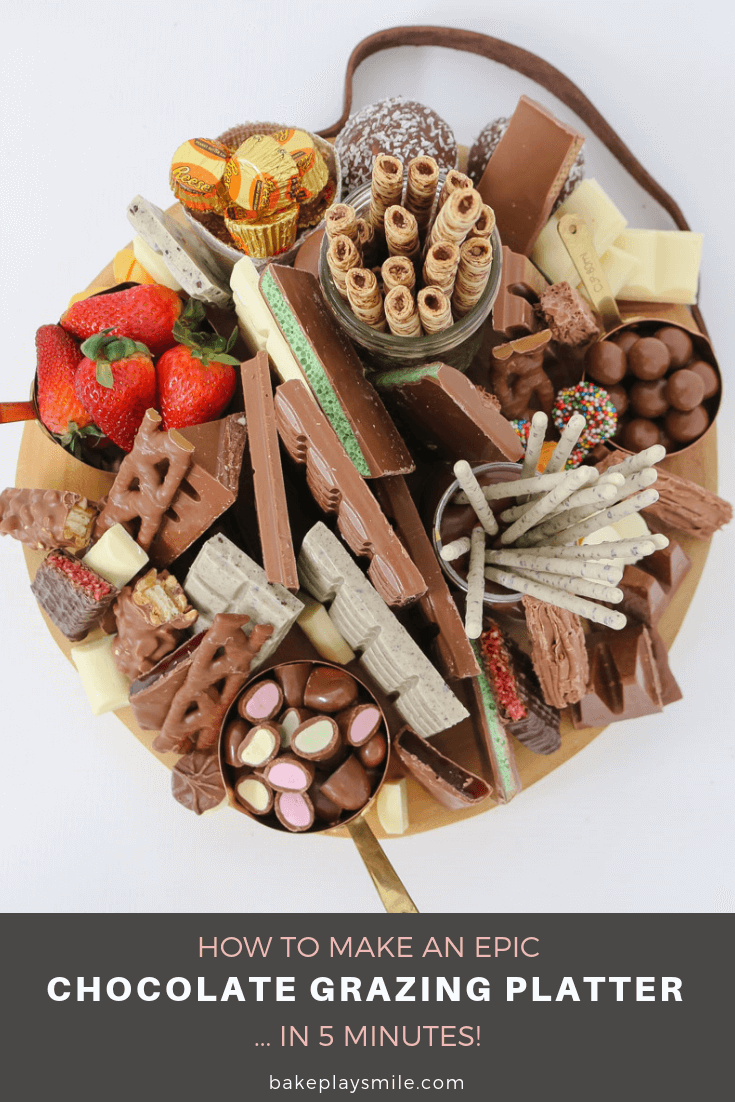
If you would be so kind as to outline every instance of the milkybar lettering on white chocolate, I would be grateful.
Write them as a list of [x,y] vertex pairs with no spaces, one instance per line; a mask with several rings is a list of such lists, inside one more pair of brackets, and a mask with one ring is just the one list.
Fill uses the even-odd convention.
[[576,287],[580,282],[576,270],[558,233],[558,223],[561,217],[568,214],[576,215],[583,219],[591,231],[595,251],[599,257],[615,242],[627,225],[627,220],[600,186],[596,180],[589,179],[581,182],[568,198],[558,207],[539,235],[531,255],[532,261],[552,284],[565,281]]
[[148,556],[121,524],[115,524],[104,533],[83,558],[84,564],[95,571],[111,584],[121,590],[149,562]]
[[99,638],[79,646],[71,648],[71,657],[79,673],[81,680],[94,714],[99,715],[125,707],[129,703],[128,698],[130,683],[119,671],[113,655],[113,646],[117,638],[116,634]]

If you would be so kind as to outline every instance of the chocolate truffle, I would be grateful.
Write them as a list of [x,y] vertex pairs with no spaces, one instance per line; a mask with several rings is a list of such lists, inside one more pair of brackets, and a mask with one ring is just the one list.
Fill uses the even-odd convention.
[[627,367],[626,354],[618,344],[612,342],[602,341],[591,346],[587,353],[585,361],[587,375],[596,382],[609,387],[621,382],[626,373]]
[[624,427],[622,435],[623,446],[630,451],[636,453],[654,445],[660,443],[660,432],[658,427],[653,421],[643,418],[636,418],[627,423]]
[[[500,117],[490,122],[483,128],[470,149],[468,156],[467,172],[476,187],[479,182],[491,156],[507,129],[510,121],[507,117]],[[554,210],[564,201],[584,178],[585,172],[584,153],[580,150],[573,164],[556,202]]]
[[608,396],[614,405],[619,418],[625,412],[628,407],[629,402],[627,392],[622,385],[618,384],[608,388]]
[[700,405],[704,398],[704,382],[699,374],[686,368],[683,368],[674,372],[666,381],[666,397],[670,406],[674,409],[680,411],[689,411]]
[[662,378],[657,380],[645,381],[636,381],[630,389],[629,394],[630,405],[636,414],[644,418],[654,418],[663,416],[671,404],[667,396],[667,391],[669,380]]
[[669,349],[672,367],[679,368],[687,365],[693,354],[693,345],[690,337],[684,330],[677,327],[669,326],[656,330],[655,338],[663,342]]
[[380,153],[388,153],[401,159],[406,167],[409,160],[420,155],[432,156],[441,167],[448,170],[457,167],[458,161],[456,140],[450,126],[431,109],[415,101],[393,97],[365,107],[350,117],[335,141],[335,148],[340,158],[344,190],[348,194],[371,177],[374,158]]
[[382,732],[376,734],[366,743],[358,748],[356,752],[358,757],[363,765],[366,769],[375,768],[381,764],[385,758],[387,750],[386,738]]
[[318,712],[338,713],[353,704],[358,697],[358,685],[354,678],[344,670],[327,666],[315,666],[309,676],[304,691],[304,706]]
[[611,338],[611,342],[623,349],[626,354],[630,349],[640,338],[639,334],[630,330],[623,330]]
[[704,433],[709,424],[709,416],[705,408],[700,405],[691,410],[687,411],[670,410],[666,416],[665,423],[666,430],[676,443],[691,443]]
[[703,400],[706,400],[714,396],[719,392],[720,384],[718,373],[712,365],[702,360],[695,360],[687,365],[687,370],[691,371],[699,375],[704,384],[704,389]]
[[670,353],[666,344],[654,337],[642,337],[635,342],[628,352],[628,366],[633,375],[642,380],[654,380],[663,376],[669,368],[671,363]]

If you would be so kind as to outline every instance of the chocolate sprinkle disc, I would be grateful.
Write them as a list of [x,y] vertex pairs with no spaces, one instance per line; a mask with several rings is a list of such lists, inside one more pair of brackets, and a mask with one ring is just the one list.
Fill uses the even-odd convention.
[[226,794],[219,767],[216,754],[199,751],[194,751],[181,757],[172,771],[172,793],[175,799],[185,807],[199,815],[218,806],[224,799]]

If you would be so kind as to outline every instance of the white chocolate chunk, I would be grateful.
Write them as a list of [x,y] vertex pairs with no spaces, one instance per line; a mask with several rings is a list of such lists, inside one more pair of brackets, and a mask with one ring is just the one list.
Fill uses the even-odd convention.
[[[623,297],[620,292],[626,284],[631,283],[643,265],[638,257],[615,245],[611,245],[600,258],[601,264],[612,294],[616,298]],[[580,289],[584,286],[580,284]]]
[[145,270],[158,284],[166,286],[177,292],[181,291],[182,287],[169,270],[161,255],[157,252],[140,236],[136,235],[133,241],[133,252],[136,259]]
[[567,281],[574,287],[580,282],[576,269],[558,233],[557,225],[561,217],[567,214],[573,214],[582,218],[591,231],[595,252],[601,257],[613,243],[624,249],[618,240],[627,224],[627,220],[595,179],[585,179],[577,186],[572,193],[556,210],[539,235],[531,255],[532,261],[552,283]]
[[621,287],[619,297],[627,300],[691,305],[697,303],[697,293],[702,247],[702,234],[676,230],[670,231],[630,229],[620,234],[615,242],[616,246],[639,260],[639,269],[627,284]]
[[130,683],[119,671],[113,657],[112,648],[117,636],[111,635],[102,637],[72,648],[70,654],[77,669],[94,714],[99,715],[125,707],[129,703],[128,698]]
[[334,625],[325,607],[306,593],[301,592],[300,599],[304,604],[304,611],[299,615],[298,623],[304,633],[322,658],[344,666],[355,659],[355,653]]
[[147,553],[142,549],[122,525],[117,524],[109,528],[84,556],[83,563],[95,571],[111,584],[121,589],[150,561]]
[[281,381],[296,379],[305,383],[311,389],[305,376],[260,291],[258,271],[250,258],[245,255],[234,265],[230,281],[239,327],[245,341],[252,352],[266,351]]
[[376,804],[376,809],[379,822],[386,834],[395,835],[404,834],[409,827],[409,815],[407,785],[405,778],[393,781],[386,781],[378,793]]

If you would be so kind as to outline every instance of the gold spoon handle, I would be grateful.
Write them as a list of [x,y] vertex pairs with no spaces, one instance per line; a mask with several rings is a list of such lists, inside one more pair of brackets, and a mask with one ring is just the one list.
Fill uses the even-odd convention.
[[606,332],[620,325],[622,321],[618,308],[599,258],[596,253],[589,228],[581,217],[571,214],[562,216],[558,223],[558,233],[574,265],[594,308],[600,316]]
[[346,825],[384,906],[387,913],[419,913],[416,907],[364,817],[360,816]]

